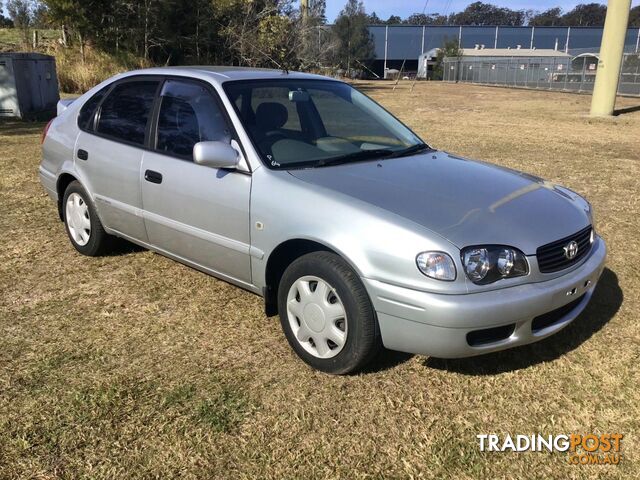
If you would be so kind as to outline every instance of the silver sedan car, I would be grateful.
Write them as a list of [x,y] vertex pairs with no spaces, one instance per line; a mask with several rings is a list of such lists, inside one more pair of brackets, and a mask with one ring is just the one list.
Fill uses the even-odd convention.
[[279,314],[285,336],[298,357],[319,370],[337,374],[358,370],[382,348],[446,358],[471,356],[531,343],[554,334],[574,320],[588,303],[605,264],[606,245],[595,232],[591,205],[575,192],[533,176],[435,150],[383,108],[349,84],[320,76],[259,69],[191,67],[150,69],[123,74],[106,81],[75,100],[63,100],[43,136],[43,159],[39,171],[42,184],[55,203],[73,246],[83,255],[105,254],[115,236],[124,238],[264,297],[267,316]]

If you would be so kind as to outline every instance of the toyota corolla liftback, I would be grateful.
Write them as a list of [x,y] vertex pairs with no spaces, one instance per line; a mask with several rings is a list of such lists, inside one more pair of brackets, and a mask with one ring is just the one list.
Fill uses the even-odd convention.
[[573,191],[529,175],[433,149],[387,111],[349,84],[315,75],[233,67],[154,68],[123,74],[104,82],[74,101],[61,100],[57,115],[44,132],[40,179],[54,201],[72,244],[83,255],[107,253],[113,237],[121,237],[263,296],[267,315],[279,314],[285,336],[296,354],[313,367],[331,373],[346,373],[360,368],[382,348],[447,358],[471,356],[530,343],[554,334],[575,319],[589,301],[605,264],[605,242],[595,232],[591,204]]

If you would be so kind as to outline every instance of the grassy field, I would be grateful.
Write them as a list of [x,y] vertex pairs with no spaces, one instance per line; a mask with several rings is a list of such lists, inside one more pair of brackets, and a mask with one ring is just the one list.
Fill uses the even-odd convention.
[[[394,93],[388,83],[359,84],[436,147],[520,169],[563,184],[587,196],[597,209],[597,228],[611,249],[607,267],[589,307],[568,329],[540,343],[483,357],[451,361],[386,352],[366,373],[336,378],[309,370],[289,349],[276,319],[265,318],[261,299],[148,251],[123,247],[114,255],[97,259],[82,257],[70,246],[54,207],[37,182],[41,124],[0,123],[2,173],[0,183],[0,478],[598,478],[630,478],[640,470],[640,373],[640,232],[640,110],[634,111],[640,100],[620,99],[618,106],[630,110],[610,121],[585,118],[590,99],[586,96],[435,83],[401,84]],[[623,460],[619,466],[573,466],[563,453],[480,453],[476,437],[477,433],[552,434],[573,433],[623,433]]]

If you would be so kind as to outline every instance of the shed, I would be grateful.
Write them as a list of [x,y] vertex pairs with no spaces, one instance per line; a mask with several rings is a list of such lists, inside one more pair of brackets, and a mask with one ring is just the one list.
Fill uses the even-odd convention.
[[10,53],[0,53],[0,118],[19,118],[24,119],[54,116],[59,96],[55,60],[52,56],[36,53]]
[[420,55],[418,61],[418,65],[417,78],[431,78],[433,70],[437,60],[437,56],[440,50],[439,48],[434,48]]

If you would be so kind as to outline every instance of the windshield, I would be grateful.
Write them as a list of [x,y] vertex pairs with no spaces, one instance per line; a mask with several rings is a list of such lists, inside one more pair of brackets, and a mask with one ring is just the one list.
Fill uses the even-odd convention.
[[224,87],[261,157],[270,168],[284,169],[314,167],[411,154],[428,147],[410,130],[371,99],[345,83],[327,80],[253,80],[247,81],[225,82]]

